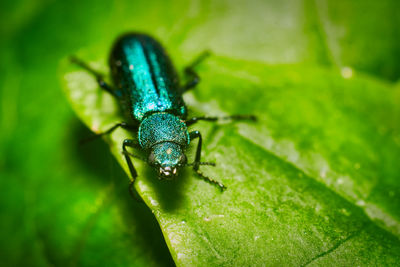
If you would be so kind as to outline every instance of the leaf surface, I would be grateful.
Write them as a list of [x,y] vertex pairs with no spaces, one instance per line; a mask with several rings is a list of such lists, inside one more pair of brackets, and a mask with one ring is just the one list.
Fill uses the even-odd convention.
[[[198,178],[188,169],[176,182],[160,182],[151,168],[140,162],[134,161],[139,174],[136,184],[136,188],[159,222],[175,262],[183,266],[194,264],[229,265],[269,264],[304,265],[311,263],[322,264],[335,261],[343,264],[395,264],[400,254],[398,189],[396,179],[398,171],[393,164],[400,155],[398,140],[399,129],[396,119],[400,113],[396,91],[386,85],[364,76],[345,79],[335,70],[292,65],[270,66],[258,63],[214,57],[199,68],[203,83],[184,97],[194,115],[256,114],[259,119],[257,123],[226,123],[214,125],[202,121],[191,128],[202,131],[204,139],[203,160],[217,162],[217,168],[202,166],[205,174],[223,182],[229,188],[223,193]],[[115,101],[106,93],[100,92],[93,77],[81,70],[74,69],[65,74],[66,92],[81,118],[95,131],[102,132],[120,120]],[[123,130],[118,130],[108,138],[114,154],[127,171],[121,150],[122,139],[134,136]],[[194,147],[189,150],[189,158],[193,157]]]

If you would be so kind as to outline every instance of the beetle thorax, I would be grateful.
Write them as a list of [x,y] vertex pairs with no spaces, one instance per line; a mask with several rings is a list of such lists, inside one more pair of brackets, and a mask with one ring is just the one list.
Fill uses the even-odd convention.
[[138,133],[138,140],[141,147],[146,150],[150,149],[157,144],[165,142],[171,142],[176,144],[184,148],[188,145],[189,141],[189,135],[187,127],[184,121],[183,121],[178,117],[174,115],[167,113],[156,113],[147,117],[141,122]]

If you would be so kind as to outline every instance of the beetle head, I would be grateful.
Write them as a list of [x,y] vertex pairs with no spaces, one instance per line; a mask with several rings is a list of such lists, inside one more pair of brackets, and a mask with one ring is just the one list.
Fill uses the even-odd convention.
[[180,168],[186,164],[186,157],[180,145],[172,142],[163,142],[153,146],[149,155],[148,159],[148,163],[156,169],[159,179],[165,179],[170,180],[176,177]]

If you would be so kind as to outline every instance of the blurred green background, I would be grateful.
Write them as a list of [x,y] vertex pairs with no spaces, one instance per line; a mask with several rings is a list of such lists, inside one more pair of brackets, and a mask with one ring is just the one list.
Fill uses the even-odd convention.
[[[116,36],[127,31],[148,32],[162,41],[180,69],[198,53],[207,48],[219,56],[251,62],[256,61],[267,66],[290,65],[331,69],[345,76],[354,72],[367,79],[398,92],[400,71],[400,5],[398,1],[310,1],[101,1],[2,0],[0,4],[0,186],[0,265],[5,266],[27,265],[34,266],[60,265],[107,266],[174,265],[159,227],[150,210],[145,206],[132,201],[127,190],[127,179],[102,140],[80,147],[77,142],[90,134],[71,109],[61,89],[58,70],[61,61],[66,57],[89,47],[99,47],[94,53],[104,53],[104,58]],[[392,124],[390,135],[398,144],[391,149],[386,175],[392,178],[387,198],[381,195],[377,203],[386,203],[396,232],[399,224],[399,208],[400,179],[394,155],[398,155],[399,127]],[[372,108],[369,112],[387,114],[387,107],[383,104]],[[398,100],[400,94],[387,93],[384,89],[381,93]],[[399,245],[399,235],[388,238]]]

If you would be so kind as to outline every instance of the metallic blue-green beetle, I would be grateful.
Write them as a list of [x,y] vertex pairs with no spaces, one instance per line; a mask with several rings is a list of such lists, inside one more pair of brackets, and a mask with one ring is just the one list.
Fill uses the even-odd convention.
[[[122,149],[132,177],[131,186],[137,177],[137,173],[130,158],[131,154],[127,151],[127,147],[139,147],[148,153],[147,162],[156,169],[159,179],[171,179],[177,176],[181,167],[192,166],[196,174],[207,181],[220,187],[222,190],[226,188],[223,184],[202,174],[199,170],[199,165],[215,165],[207,162],[201,162],[201,154],[202,138],[200,132],[196,131],[189,132],[188,127],[199,120],[214,121],[221,119],[249,119],[254,120],[255,116],[239,115],[224,117],[195,117],[187,120],[187,109],[182,97],[184,92],[196,86],[199,81],[199,77],[193,69],[208,53],[204,53],[185,69],[185,73],[190,77],[187,83],[181,85],[176,71],[170,59],[160,44],[148,35],[135,33],[122,35],[114,44],[109,61],[114,87],[109,86],[103,79],[102,75],[92,69],[86,64],[76,58],[72,58],[73,61],[95,75],[100,86],[118,99],[128,122],[119,123],[103,133],[97,135],[95,137],[110,133],[119,127],[132,130],[137,134],[137,140],[127,139],[123,142]],[[184,151],[194,138],[199,138],[195,159],[193,163],[188,164]]]

